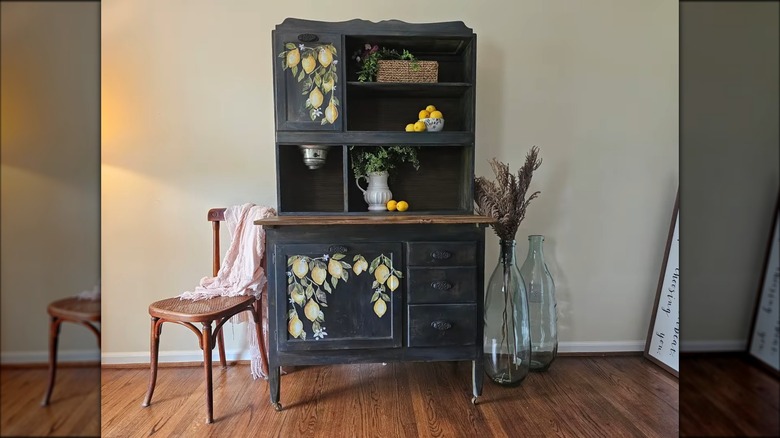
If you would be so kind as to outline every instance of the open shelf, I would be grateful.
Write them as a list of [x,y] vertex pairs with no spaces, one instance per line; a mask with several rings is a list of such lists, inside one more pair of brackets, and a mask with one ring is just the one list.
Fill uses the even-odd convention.
[[279,214],[288,214],[296,212],[343,212],[344,208],[343,170],[344,146],[332,146],[328,149],[328,153],[324,166],[318,169],[311,170],[303,163],[303,154],[297,145],[283,145],[277,147],[279,190]]
[[378,95],[373,91],[382,87],[363,87],[357,86],[347,90],[348,100],[346,116],[346,131],[404,131],[405,126],[418,120],[418,113],[429,105],[433,105],[443,113],[445,124],[442,132],[451,131],[471,131],[473,124],[467,109],[472,103],[473,89],[467,88],[461,95],[437,96],[432,95],[428,96],[403,93],[382,93]]

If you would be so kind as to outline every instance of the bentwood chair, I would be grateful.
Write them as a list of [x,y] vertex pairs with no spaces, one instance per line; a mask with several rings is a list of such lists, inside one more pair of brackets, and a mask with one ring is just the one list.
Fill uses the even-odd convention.
[[83,325],[89,329],[97,336],[98,346],[100,346],[100,340],[101,336],[100,331],[93,323],[100,323],[100,316],[101,302],[99,299],[93,300],[70,297],[50,303],[47,309],[50,318],[49,341],[49,380],[46,392],[41,405],[45,407],[49,405],[55,382],[57,366],[57,355],[60,326],[63,322],[67,321]]
[[[212,352],[217,341],[221,367],[226,368],[226,363],[222,327],[231,317],[241,312],[247,311],[251,313],[256,327],[256,333],[263,362],[263,371],[267,376],[267,358],[262,332],[262,309],[260,301],[250,294],[246,296],[218,297],[195,301],[182,299],[175,297],[151,303],[148,310],[151,317],[151,331],[150,360],[151,374],[147,394],[142,406],[146,408],[150,405],[155,386],[157,374],[159,345],[163,322],[168,322],[182,325],[193,331],[199,337],[199,345],[203,352],[203,362],[206,384],[206,398],[207,412],[206,423],[213,423]],[[209,210],[207,218],[212,223],[213,235],[213,275],[217,276],[220,265],[220,222],[225,220],[225,208]],[[197,328],[195,324],[201,324],[201,329]]]

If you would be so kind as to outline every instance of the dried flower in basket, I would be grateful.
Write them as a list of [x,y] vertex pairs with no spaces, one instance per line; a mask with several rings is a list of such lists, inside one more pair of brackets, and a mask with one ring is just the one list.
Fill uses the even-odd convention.
[[518,170],[517,175],[510,172],[509,166],[493,158],[490,163],[496,178],[495,182],[482,177],[475,178],[475,210],[477,214],[492,217],[498,221],[491,225],[500,240],[514,240],[520,224],[525,217],[526,209],[531,200],[535,199],[541,192],[536,191],[526,198],[526,194],[529,187],[534,171],[540,167],[542,160],[538,158],[539,148],[534,145],[526,156],[525,164]]

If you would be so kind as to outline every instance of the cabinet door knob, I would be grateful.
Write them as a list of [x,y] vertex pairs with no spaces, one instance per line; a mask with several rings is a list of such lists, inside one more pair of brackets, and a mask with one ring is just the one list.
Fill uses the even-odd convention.
[[445,331],[451,328],[453,326],[448,322],[439,320],[431,322],[431,325],[433,328],[441,331]]
[[450,258],[452,254],[450,252],[442,250],[437,250],[432,252],[432,256],[434,259],[441,260],[445,260]]
[[336,253],[340,253],[344,254],[348,252],[348,248],[344,246],[338,245],[333,245],[329,247],[328,252],[331,254]]
[[315,42],[319,40],[319,38],[317,35],[309,33],[298,34],[298,40],[302,42]]
[[452,288],[452,284],[446,281],[441,280],[443,281],[436,281],[431,283],[431,287],[438,290],[444,291],[448,290]]

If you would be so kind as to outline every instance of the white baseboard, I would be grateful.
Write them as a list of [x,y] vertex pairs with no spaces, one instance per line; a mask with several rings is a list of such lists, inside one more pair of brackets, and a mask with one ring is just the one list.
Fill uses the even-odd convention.
[[680,346],[680,351],[683,353],[698,352],[729,352],[746,351],[747,347],[747,341],[743,340],[727,340],[705,341],[688,341],[682,340]]
[[[615,342],[561,342],[557,351],[564,353],[600,353],[623,352],[640,352],[644,350],[645,341],[619,341]],[[102,353],[102,364],[128,364],[149,363],[149,352],[126,352]],[[195,362],[202,361],[202,352],[198,349],[188,351],[160,351],[159,356],[159,363]],[[238,351],[226,351],[226,360],[249,360],[249,352],[245,350]],[[212,357],[217,360],[218,356],[215,350]]]
[[[4,352],[0,353],[0,363],[5,364],[25,364],[48,363],[48,351],[32,351],[28,352]],[[97,349],[89,350],[60,350],[57,354],[57,363],[76,362],[87,362],[100,361],[100,351]]]

